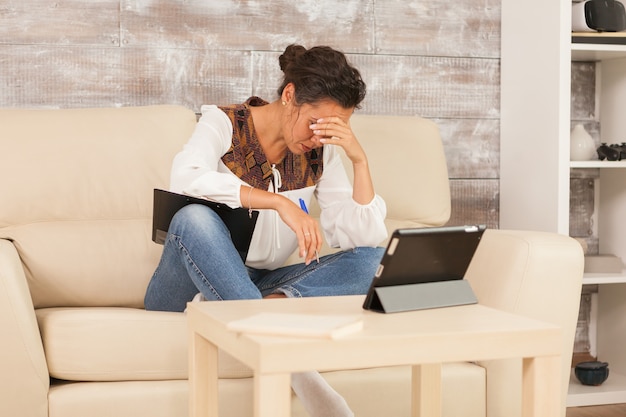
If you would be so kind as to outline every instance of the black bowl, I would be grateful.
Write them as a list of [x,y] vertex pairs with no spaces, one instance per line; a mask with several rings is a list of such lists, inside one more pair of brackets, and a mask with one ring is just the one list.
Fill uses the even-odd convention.
[[575,370],[575,377],[584,385],[598,386],[605,382],[609,375],[608,362],[590,361],[588,362],[582,362],[576,365]]

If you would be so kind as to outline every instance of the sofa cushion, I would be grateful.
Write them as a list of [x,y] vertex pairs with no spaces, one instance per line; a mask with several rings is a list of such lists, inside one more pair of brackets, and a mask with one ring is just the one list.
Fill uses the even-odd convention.
[[[185,313],[156,312],[127,308],[93,308],[50,308],[36,310],[37,318],[41,333],[50,376],[59,379],[73,381],[119,381],[142,380],[187,379],[188,373],[187,325]],[[252,375],[249,369],[228,355],[220,353],[218,373],[221,378],[237,378],[248,377]]]
[[[170,417],[188,415],[189,394],[187,381],[179,380],[142,382],[107,382],[59,383],[52,386],[49,393],[50,417],[87,416],[93,417],[130,416]],[[328,382],[343,395],[356,415],[407,416],[411,414],[411,394],[410,390],[411,370],[409,366],[329,372],[323,373]],[[485,369],[466,363],[455,363],[442,366],[442,416],[485,417]],[[253,416],[254,412],[253,403],[253,379],[229,379],[221,378],[219,382],[219,415],[227,417]],[[299,400],[292,394],[292,417],[308,416]]]
[[[389,233],[400,227],[418,227],[439,226],[445,224],[449,219],[451,211],[449,180],[444,150],[438,127],[433,121],[419,117],[354,115],[350,122],[352,129],[366,151],[374,185],[377,193],[381,195],[387,204],[387,214],[386,223]],[[344,166],[352,167],[348,159],[343,152]],[[353,178],[352,169],[347,169],[348,177]]]
[[187,380],[165,380],[163,381],[132,381],[110,382],[83,382],[59,383],[51,386],[49,394],[49,412],[44,415],[50,417],[112,417],[127,416],[140,417],[144,416],[155,417],[177,417],[188,416],[189,393]]
[[54,221],[23,225],[10,231],[10,235],[24,265],[32,299],[41,306],[109,306],[142,307],[146,288],[159,260],[163,247],[150,241],[151,229],[151,218],[138,219]]
[[177,106],[151,106],[126,108],[49,110],[3,110],[0,115],[0,177],[6,180],[0,181],[0,237],[13,240],[23,262],[35,307],[80,306],[142,306],[146,285],[158,259],[160,247],[150,241],[149,225],[152,214],[152,190],[157,187],[168,188],[172,159],[191,135],[196,123],[196,116],[191,110]]

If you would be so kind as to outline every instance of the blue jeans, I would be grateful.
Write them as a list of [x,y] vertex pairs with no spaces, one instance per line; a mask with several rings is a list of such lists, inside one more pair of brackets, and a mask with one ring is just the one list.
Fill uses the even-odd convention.
[[300,297],[366,294],[384,252],[384,248],[361,247],[321,257],[319,263],[313,261],[308,266],[303,263],[270,270],[255,269],[245,266],[233,244],[228,230],[217,214],[211,209],[202,205],[188,205],[179,211],[172,219],[160,262],[148,286],[144,302],[146,309],[164,311],[184,311],[186,304],[200,291],[207,300],[256,299],[274,293],[283,293],[290,297]]

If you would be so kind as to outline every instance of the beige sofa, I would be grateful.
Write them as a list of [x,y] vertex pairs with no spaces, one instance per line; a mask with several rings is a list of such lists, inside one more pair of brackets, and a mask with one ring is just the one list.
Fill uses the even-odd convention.
[[[162,249],[151,241],[152,188],[167,187],[171,159],[188,139],[197,118],[190,110],[172,105],[137,108],[62,110],[0,110],[0,331],[2,335],[0,362],[0,415],[28,417],[139,417],[178,417],[187,416],[187,337],[184,313],[145,312],[142,308],[144,292]],[[565,393],[577,315],[583,265],[582,250],[569,237],[535,232],[488,230],[467,275],[481,303],[559,324],[563,329],[563,388]],[[368,151],[376,186],[388,203],[388,228],[442,225],[450,218],[450,200],[446,164],[437,127],[427,120],[407,117],[354,116],[352,123],[357,134]],[[521,360],[477,364],[459,363],[444,366],[444,417],[478,417],[519,415]],[[330,372],[323,374],[339,392],[343,393],[358,417],[409,416],[409,367]],[[224,355],[220,362],[220,416],[243,417],[251,415],[251,380],[249,371]],[[293,415],[305,416],[299,402],[294,398]]]

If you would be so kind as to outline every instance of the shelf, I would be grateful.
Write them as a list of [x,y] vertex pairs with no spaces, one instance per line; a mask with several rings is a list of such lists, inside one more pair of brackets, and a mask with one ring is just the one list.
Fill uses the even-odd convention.
[[[593,113],[600,128],[602,142],[617,142],[626,130],[626,118],[623,111],[626,107],[626,33],[621,34],[623,39],[609,40],[606,33],[580,40],[581,34],[572,34],[570,2],[502,0],[501,29],[501,110],[500,227],[505,228],[529,228],[567,234],[570,230],[570,178],[578,178],[584,169],[601,171],[583,177],[593,177],[593,189],[588,198],[594,202],[581,208],[591,210],[574,214],[589,217],[600,253],[611,253],[626,261],[626,233],[620,233],[619,227],[626,205],[626,161],[569,161],[569,135],[573,122]],[[626,403],[626,350],[622,349],[626,344],[626,273],[585,273],[582,284],[599,286],[598,291],[591,294],[588,325],[589,353],[609,363],[610,375],[605,383],[596,387],[582,385],[572,374],[566,403],[568,407]],[[572,85],[572,75],[586,79],[583,88],[594,88],[594,94],[584,95],[585,106],[572,114]],[[529,39],[518,34],[528,32],[524,24],[531,20],[543,28],[540,33],[531,33]],[[519,81],[530,74],[535,82],[519,87]],[[541,155],[525,152],[526,148],[543,150]],[[528,128],[528,120],[537,121],[532,128]],[[592,63],[580,68],[577,62]],[[581,70],[590,71],[588,80]],[[543,13],[533,13],[540,7]],[[539,55],[541,65],[536,64]]]
[[572,407],[607,404],[626,403],[626,376],[618,374],[610,371],[608,379],[601,386],[587,386],[583,385],[576,379],[572,369],[567,399],[567,407]]
[[620,273],[585,273],[583,276],[583,285],[602,284],[607,284],[626,283],[626,269]]
[[622,161],[605,161],[593,160],[591,161],[570,161],[570,168],[626,168],[626,160]]
[[571,59],[574,61],[593,61],[591,62],[614,59],[626,58],[626,45],[604,44],[594,44],[572,43],[571,46]]

